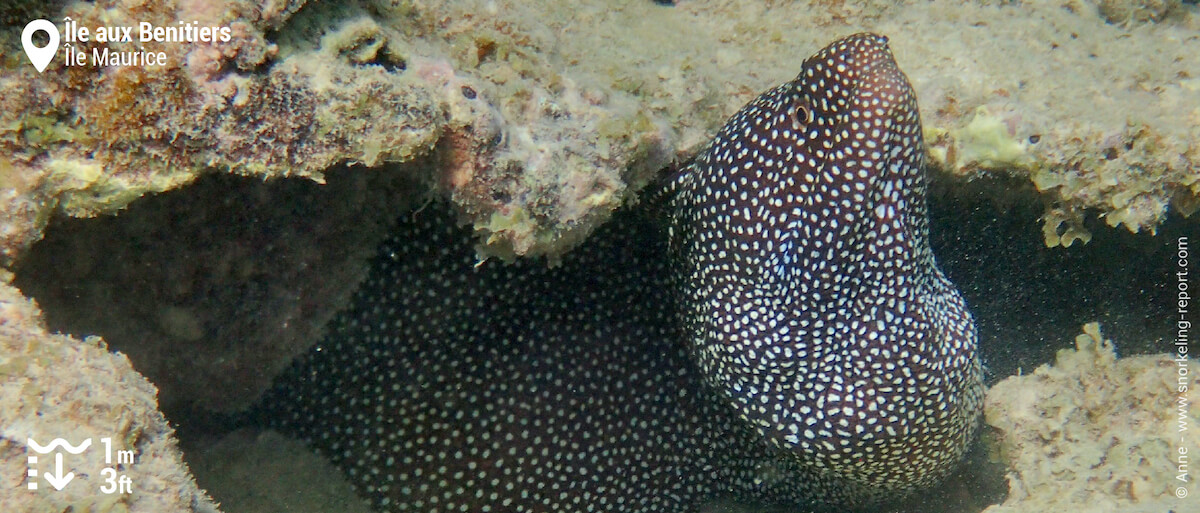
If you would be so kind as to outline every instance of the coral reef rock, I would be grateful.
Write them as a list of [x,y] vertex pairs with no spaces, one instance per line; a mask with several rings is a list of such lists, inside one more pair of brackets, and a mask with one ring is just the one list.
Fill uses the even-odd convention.
[[[115,211],[143,194],[174,188],[208,172],[321,179],[325,168],[345,162],[370,167],[433,153],[441,160],[435,181],[478,232],[485,255],[558,254],[576,244],[665,165],[693,154],[733,111],[756,93],[793,76],[799,56],[854,30],[887,34],[922,103],[933,161],[949,172],[968,178],[995,173],[1031,181],[1046,198],[1045,239],[1051,246],[1089,239],[1081,220],[1091,212],[1132,231],[1156,228],[1171,207],[1186,215],[1200,208],[1200,77],[1200,5],[1175,1],[1120,3],[1101,0],[1069,0],[1061,3],[855,0],[805,3],[753,2],[541,2],[525,0],[356,0],[328,3],[241,0],[103,1],[65,5],[22,3],[0,10],[0,18],[12,23],[36,16],[59,22],[67,16],[81,25],[175,25],[180,19],[229,29],[229,41],[186,43],[77,43],[78,49],[164,51],[168,63],[160,66],[67,66],[60,57],[40,74],[14,50],[0,50],[0,155],[1,186],[0,261],[10,262],[37,237],[54,208],[80,217]],[[0,34],[0,49],[20,49],[14,30]]]
[[[1076,348],[1060,350],[1055,363],[1041,366],[1031,374],[1010,377],[993,386],[986,398],[985,423],[1001,431],[1000,454],[1010,462],[1008,499],[1002,504],[987,509],[984,513],[1034,512],[1080,510],[1092,512],[1117,511],[1195,511],[1183,505],[1196,499],[1178,499],[1177,488],[1196,493],[1194,453],[1186,459],[1192,477],[1186,482],[1178,481],[1178,447],[1193,451],[1200,446],[1200,407],[1190,400],[1194,393],[1178,391],[1180,369],[1187,369],[1168,355],[1138,356],[1117,359],[1112,342],[1103,338],[1097,323],[1089,323],[1075,341]],[[1189,425],[1189,430],[1179,431],[1179,425]]]
[[[46,332],[35,304],[6,283],[0,283],[0,477],[0,511],[14,512],[80,511],[146,513],[173,512],[217,513],[217,509],[188,473],[168,422],[157,409],[154,386],[134,370],[125,356],[110,352],[99,339],[79,340]],[[77,447],[90,439],[89,447],[76,456],[59,447],[35,462],[28,458],[40,456],[30,445],[48,446],[57,437]],[[31,469],[60,477],[71,471],[73,476],[59,491],[52,490],[43,476],[29,476]],[[135,493],[120,493],[108,480],[127,476]],[[121,451],[133,451],[133,463],[118,464],[106,458]],[[62,473],[55,468],[58,455],[66,456]],[[107,485],[116,493],[101,493]],[[105,438],[112,453],[106,453]]]

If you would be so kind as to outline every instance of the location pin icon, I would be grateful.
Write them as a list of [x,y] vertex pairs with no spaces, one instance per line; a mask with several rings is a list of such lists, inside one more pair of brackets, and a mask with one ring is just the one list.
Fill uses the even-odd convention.
[[[23,47],[28,57],[39,73],[43,72],[53,58],[58,48],[60,40],[60,34],[53,23],[44,19],[38,19],[30,22],[23,28],[22,39]],[[39,30],[47,32],[50,41],[46,46],[39,48],[33,44],[33,34]]]

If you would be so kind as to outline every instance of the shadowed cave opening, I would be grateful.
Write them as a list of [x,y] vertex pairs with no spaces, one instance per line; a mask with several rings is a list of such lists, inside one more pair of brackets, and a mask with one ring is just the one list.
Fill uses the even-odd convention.
[[1114,340],[1119,356],[1170,352],[1175,332],[1174,316],[1175,242],[1180,236],[1200,233],[1200,218],[1185,219],[1172,210],[1155,234],[1130,232],[1123,227],[1113,228],[1091,215],[1084,226],[1093,236],[1089,243],[1048,249],[1043,242],[1041,217],[1045,205],[1030,183],[992,179],[963,183],[934,173],[930,192],[931,242],[940,267],[964,295],[976,321],[989,384],[1019,372],[1028,373],[1040,365],[1053,361],[1057,350],[1073,347],[1073,340],[1083,324],[1099,320],[1105,337]]
[[417,174],[407,169],[337,169],[329,171],[324,185],[308,180],[264,180],[223,174],[208,174],[186,187],[138,199],[117,215],[88,219],[52,218],[44,236],[17,265],[14,284],[42,306],[49,329],[80,336],[102,335],[111,349],[128,355],[138,370],[158,386],[160,406],[167,411],[190,403],[224,413],[246,408],[268,384],[274,373],[318,337],[326,321],[341,307],[365,271],[365,263],[396,218],[376,214],[406,210]]
[[[14,283],[42,306],[50,329],[78,336],[100,335],[158,387],[160,406],[179,431],[181,442],[201,485],[223,499],[212,475],[238,473],[212,459],[227,427],[213,420],[251,404],[279,370],[318,339],[325,323],[346,301],[393,221],[412,207],[418,191],[429,188],[412,177],[426,175],[421,163],[378,170],[342,169],[330,171],[324,186],[305,180],[271,181],[217,174],[203,176],[190,186],[139,200],[118,215],[91,219],[53,218],[44,237],[18,264]],[[1068,248],[1045,248],[1038,219],[1044,207],[1037,193],[1020,183],[995,180],[966,183],[935,176],[930,195],[932,243],[941,267],[963,292],[977,320],[989,383],[1053,360],[1055,351],[1070,347],[1082,324],[1097,319],[1123,355],[1164,351],[1169,338],[1171,243],[1180,234],[1197,231],[1197,221],[1170,217],[1155,237],[1107,227],[1094,219],[1087,227],[1095,235],[1090,244]],[[946,485],[894,507],[892,511],[977,511],[1004,498],[1003,466],[992,462],[986,432],[961,470]],[[238,500],[224,500],[228,513],[239,513]]]

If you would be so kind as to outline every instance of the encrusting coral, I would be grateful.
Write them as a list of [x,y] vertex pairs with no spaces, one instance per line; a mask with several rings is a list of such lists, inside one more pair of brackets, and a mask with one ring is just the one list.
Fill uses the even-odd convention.
[[1001,432],[999,454],[1011,464],[1008,499],[1002,504],[986,509],[986,513],[1071,510],[1086,506],[1087,511],[1190,511],[1182,506],[1188,500],[1177,497],[1177,488],[1193,485],[1195,480],[1179,481],[1178,450],[1200,448],[1200,409],[1192,399],[1194,393],[1178,390],[1179,362],[1166,355],[1135,356],[1117,359],[1113,342],[1102,337],[1098,323],[1089,323],[1075,341],[1075,349],[1061,349],[1054,364],[1043,365],[1030,374],[1009,377],[992,387],[986,397],[985,422]]
[[[153,24],[170,26],[176,20],[195,20],[199,25],[229,27],[230,41],[144,44],[136,48],[166,53],[168,65],[114,67],[68,66],[58,59],[40,76],[24,65],[0,76],[4,85],[1,147],[13,156],[5,161],[0,176],[13,191],[0,206],[13,215],[0,233],[6,263],[37,238],[49,212],[56,207],[75,217],[115,212],[142,194],[172,189],[212,170],[270,177],[293,176],[321,180],[325,169],[345,163],[376,167],[386,162],[406,162],[440,148],[442,183],[499,254],[557,253],[579,240],[623,200],[630,172],[642,183],[668,160],[659,129],[639,114],[633,102],[599,92],[583,91],[568,78],[550,74],[543,63],[534,79],[512,74],[508,78],[471,76],[407,30],[431,30],[425,26],[406,26],[403,19],[382,26],[358,5],[301,10],[299,2],[280,9],[265,9],[251,2],[183,0],[143,5],[116,1],[71,5],[46,17],[71,19],[82,26]],[[520,84],[520,91],[505,91],[524,100],[503,116],[490,99],[497,86],[486,80]],[[133,49],[136,43],[76,43],[78,51]],[[264,36],[269,30],[281,30],[279,45]],[[412,19],[432,23],[431,12],[421,12]]]
[[[437,181],[480,235],[484,255],[557,255],[576,244],[665,164],[692,154],[729,113],[766,85],[782,81],[796,56],[855,27],[892,35],[922,101],[933,163],[963,178],[999,173],[1034,182],[1047,201],[1046,242],[1053,246],[1088,239],[1080,220],[1093,211],[1113,226],[1153,230],[1172,206],[1185,215],[1200,207],[1200,115],[1195,98],[1200,42],[1187,36],[1200,28],[1195,4],[1141,2],[1130,23],[1087,0],[1050,5],[991,2],[882,2],[875,0],[777,5],[752,2],[685,2],[670,8],[650,2],[554,4],[508,0],[358,0],[334,4],[245,0],[179,0],[153,3],[103,0],[60,7],[17,4],[3,19],[70,18],[83,26],[194,23],[229,28],[230,41],[186,43],[74,43],[74,49],[163,51],[167,65],[114,67],[66,66],[60,57],[39,75],[18,53],[3,49],[0,77],[0,160],[1,209],[8,217],[0,228],[0,257],[8,264],[33,242],[56,207],[76,217],[115,212],[141,195],[177,187],[209,172],[320,179],[324,170],[341,162],[373,167],[436,152],[444,163]],[[7,33],[4,48],[18,48],[17,31]]]

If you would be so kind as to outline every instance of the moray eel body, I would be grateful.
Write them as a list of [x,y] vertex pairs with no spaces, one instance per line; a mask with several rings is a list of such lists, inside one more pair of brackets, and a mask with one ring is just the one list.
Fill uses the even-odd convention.
[[936,268],[927,244],[920,130],[913,96],[880,36],[857,35],[838,42],[806,61],[798,79],[766,93],[735,116],[707,149],[660,190],[653,208],[621,212],[553,269],[540,262],[477,262],[468,231],[455,226],[452,213],[435,204],[407,218],[383,247],[351,306],[334,320],[325,339],[279,379],[258,407],[268,424],[306,440],[340,467],[377,510],[391,512],[695,511],[707,501],[724,496],[763,503],[861,505],[920,487],[944,475],[965,449],[980,407],[982,389],[971,321],[958,295]]

